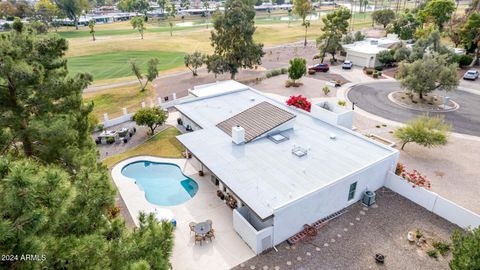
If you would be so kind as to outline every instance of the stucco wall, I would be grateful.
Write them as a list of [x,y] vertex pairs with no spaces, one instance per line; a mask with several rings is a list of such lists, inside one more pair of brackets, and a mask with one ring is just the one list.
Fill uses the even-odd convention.
[[[302,230],[304,224],[310,224],[346,207],[361,199],[365,190],[376,190],[383,186],[389,170],[393,170],[398,159],[398,152],[387,158],[353,174],[333,183],[298,200],[290,203],[274,211],[274,244],[276,245],[292,236]],[[350,186],[353,182],[357,182],[356,192],[354,199],[348,201],[348,194]]]
[[[261,230],[256,230],[242,215],[237,209],[234,209],[232,213],[233,217],[233,225],[235,230],[240,236],[256,254],[260,253],[264,250],[272,246],[272,242],[273,236],[272,237],[273,230],[273,226],[268,226]],[[267,239],[268,243],[265,247],[262,243],[263,239]]]
[[416,187],[414,188],[411,183],[398,176],[393,173],[389,173],[385,186],[390,189],[443,218],[463,228],[471,227],[474,228],[480,226],[480,215],[462,207],[435,193],[423,188]]

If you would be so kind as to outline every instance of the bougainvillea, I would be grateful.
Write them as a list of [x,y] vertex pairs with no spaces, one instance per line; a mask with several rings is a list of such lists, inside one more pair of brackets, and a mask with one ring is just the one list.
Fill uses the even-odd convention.
[[404,165],[399,163],[397,164],[396,175],[398,171],[399,172],[398,176],[399,175],[404,179],[410,183],[412,183],[414,188],[417,187],[422,187],[430,189],[431,188],[431,184],[427,177],[416,170],[414,170],[411,172],[407,172]]
[[301,96],[303,95],[299,95],[297,96],[291,96],[286,102],[288,106],[293,106],[304,110],[310,112],[311,108],[311,102],[309,101],[304,97]]

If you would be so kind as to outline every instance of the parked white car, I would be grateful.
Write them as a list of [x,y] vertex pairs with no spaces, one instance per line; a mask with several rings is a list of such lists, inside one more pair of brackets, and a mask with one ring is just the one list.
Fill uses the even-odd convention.
[[353,66],[353,62],[349,60],[345,60],[342,65],[342,69],[351,69]]
[[464,74],[463,79],[466,80],[476,80],[479,76],[479,71],[472,69],[470,70],[469,70]]

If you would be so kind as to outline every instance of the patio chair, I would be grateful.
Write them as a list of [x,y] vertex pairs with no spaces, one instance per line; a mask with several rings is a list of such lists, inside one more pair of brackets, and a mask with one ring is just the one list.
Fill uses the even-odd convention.
[[190,233],[193,232],[194,232],[194,228],[196,225],[196,223],[195,222],[191,222],[189,223]]
[[206,238],[207,238],[211,241],[212,238],[215,238],[214,231],[214,229],[211,229],[208,233],[207,231]]
[[204,236],[203,236],[196,234],[195,237],[195,245],[197,242],[201,242],[200,243],[201,246],[204,239],[205,240]]

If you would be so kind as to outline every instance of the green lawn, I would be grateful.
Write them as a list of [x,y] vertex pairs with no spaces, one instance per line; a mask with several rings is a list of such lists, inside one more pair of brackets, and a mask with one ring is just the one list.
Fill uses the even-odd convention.
[[115,164],[121,161],[130,157],[141,155],[146,155],[163,157],[168,158],[182,158],[182,152],[186,150],[181,143],[176,139],[176,136],[182,134],[179,130],[173,127],[169,127],[148,140],[144,143],[135,148],[123,153],[106,158],[102,161],[108,168],[112,168]]
[[[107,29],[105,30],[95,30],[95,37],[107,36],[126,35],[132,34],[136,34],[140,35],[137,30],[133,29]],[[86,27],[84,27],[79,30],[63,31],[57,32],[61,37],[69,39],[72,38],[91,37],[90,30]],[[158,27],[149,27],[147,24],[147,29],[145,30],[145,34],[151,33],[168,32],[171,30],[168,26]],[[202,26],[193,25],[195,26],[177,26],[173,27],[173,31],[189,30],[192,29],[199,28]]]
[[127,51],[125,52],[104,53],[85,56],[81,56],[68,58],[68,66],[70,73],[87,72],[93,75],[94,80],[101,80],[131,76],[132,72],[128,61],[131,59],[135,59],[145,73],[147,66],[147,61],[151,58],[155,57],[160,60],[159,71],[169,70],[184,65],[183,61],[184,53],[178,52],[146,51]]

